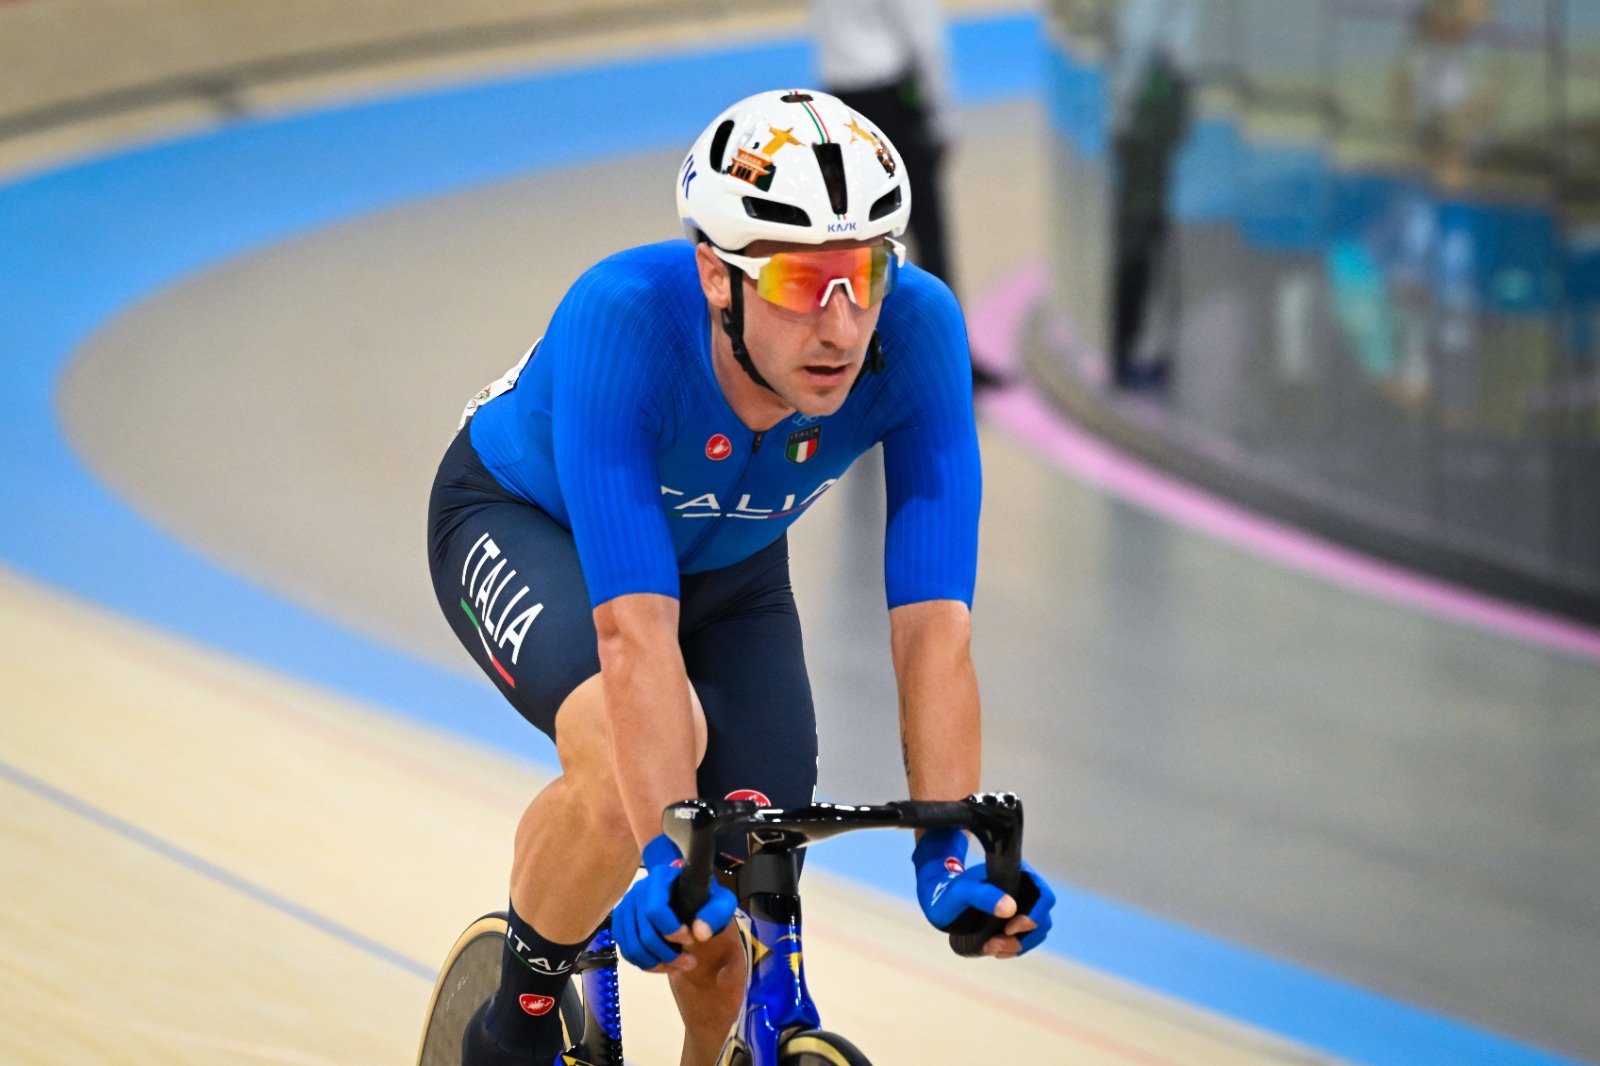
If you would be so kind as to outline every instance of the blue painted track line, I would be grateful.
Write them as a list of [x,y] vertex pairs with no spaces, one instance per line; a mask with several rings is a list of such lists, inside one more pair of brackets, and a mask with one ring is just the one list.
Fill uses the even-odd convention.
[[122,838],[172,861],[204,878],[258,902],[287,917],[313,928],[384,962],[431,983],[435,979],[437,968],[412,959],[309,908],[215,864],[181,847],[0,760],[0,777],[39,798],[80,817]]
[[[730,99],[778,84],[809,84],[813,73],[805,43],[786,41],[659,58],[627,59],[236,124],[0,184],[0,499],[0,560],[41,581],[192,640],[553,768],[552,754],[485,682],[430,666],[324,620],[190,552],[100,484],[74,454],[55,415],[54,391],[70,355],[113,317],[170,284],[252,251],[353,217],[559,167],[684,146]],[[1347,1059],[1387,1066],[1473,1063],[1554,1066],[1569,1061],[1283,963],[1098,897],[1063,888],[1050,951]],[[1036,16],[1010,16],[956,24],[954,57],[958,100],[971,104],[1040,92],[1045,52]],[[909,842],[893,847],[867,833],[819,847],[813,862],[901,898],[910,898]]]

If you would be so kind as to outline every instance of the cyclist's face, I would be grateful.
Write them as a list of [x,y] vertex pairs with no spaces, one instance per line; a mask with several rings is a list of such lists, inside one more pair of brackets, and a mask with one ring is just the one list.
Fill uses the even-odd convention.
[[[744,340],[757,369],[786,405],[813,417],[831,414],[839,410],[862,368],[867,347],[881,313],[881,300],[868,308],[859,307],[841,285],[834,286],[825,304],[803,311],[790,310],[761,298],[755,282],[744,271],[721,262],[732,283],[743,284]],[[812,251],[864,247],[880,241],[831,242],[821,247],[758,241],[742,252],[749,257],[763,257],[786,251]]]

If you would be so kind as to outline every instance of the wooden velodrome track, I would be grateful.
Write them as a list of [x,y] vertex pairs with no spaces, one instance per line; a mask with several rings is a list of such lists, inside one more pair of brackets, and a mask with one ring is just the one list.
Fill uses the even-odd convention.
[[[538,767],[118,616],[0,569],[0,789],[7,801],[0,819],[0,1062],[407,1062],[436,963],[462,924],[502,902],[510,826],[542,779]],[[412,542],[383,531],[417,524],[417,500],[459,399],[494,374],[575,271],[610,247],[673,235],[672,219],[638,205],[614,168],[599,166],[414,208],[270,249],[180,286],[97,335],[64,377],[60,416],[97,474],[187,544],[328,617],[456,669],[465,665],[437,622]],[[907,903],[812,867],[807,878],[808,972],[826,1019],[883,1064],[995,1060],[1085,1063],[1330,1062],[1317,1053],[1044,953],[1010,965],[960,962]],[[995,107],[969,113],[954,178],[966,288],[980,293],[1044,247],[1031,210],[978,214],[964,208],[989,178],[970,160],[1005,158],[1013,205],[1038,203],[1041,161],[1027,111]],[[361,445],[301,400],[307,373],[327,386],[319,396],[349,396],[372,367],[324,366],[261,374],[280,353],[332,350],[367,327],[327,279],[355,277],[395,312],[382,354],[405,361],[404,387],[384,394],[385,444],[340,467],[327,452]],[[505,220],[535,203],[534,227],[567,247],[490,289],[453,291],[452,317],[408,316],[408,307],[454,271],[484,283],[480,258],[527,248]],[[676,1027],[662,982],[629,973],[624,998],[632,1060],[645,1064],[676,1062]],[[992,427],[983,432],[991,485],[1028,522],[1053,475]],[[797,572],[863,580],[828,557],[856,534],[829,503],[796,539]],[[385,486],[344,529],[327,530],[329,506],[374,478]],[[893,769],[893,744],[858,743],[823,706],[824,726]],[[236,330],[231,360],[210,358],[206,322]],[[421,245],[432,257],[416,291],[397,265]],[[138,422],[168,423],[179,411],[191,435],[140,433]],[[1019,568],[990,555],[985,573],[1016,586]],[[830,623],[831,593],[800,591],[810,627],[813,595]],[[283,486],[281,474],[311,465],[326,475]],[[371,91],[357,76],[319,90],[341,94]],[[813,664],[834,654],[811,628]],[[517,317],[495,313],[516,299],[527,304]],[[329,540],[353,530],[359,551]],[[251,517],[269,485],[267,519]],[[248,398],[207,406],[207,395]]]
[[[0,878],[6,886],[0,920],[1,1061],[40,1064],[99,1062],[354,1064],[408,1062],[431,987],[430,969],[475,907],[493,908],[503,895],[507,842],[522,804],[543,778],[522,764],[140,627],[8,575],[0,578],[0,625],[8,693],[0,734],[8,768],[0,779]],[[808,974],[829,1024],[851,1034],[883,1065],[991,1060],[1121,1064],[1306,1062],[1311,1056],[1240,1027],[1050,958],[1007,966],[957,961],[907,906],[820,873],[808,874]],[[631,1059],[644,1065],[676,1062],[675,1018],[662,981],[629,972],[623,990]]]

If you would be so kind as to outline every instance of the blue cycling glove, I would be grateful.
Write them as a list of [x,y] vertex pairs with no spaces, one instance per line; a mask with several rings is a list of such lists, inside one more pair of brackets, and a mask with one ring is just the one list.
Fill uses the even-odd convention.
[[[938,829],[926,831],[911,856],[916,869],[918,900],[928,921],[940,930],[950,930],[969,909],[989,916],[1006,892],[985,881],[986,869],[982,863],[969,869],[965,866],[968,844],[966,834],[957,829]],[[1038,899],[1025,911],[1038,927],[1020,937],[1021,953],[1025,953],[1043,942],[1051,927],[1050,911],[1055,902],[1054,894],[1041,876],[1025,862],[1021,865],[1024,877],[1037,891]],[[1017,892],[1019,908],[1032,893],[1025,883]]]
[[[661,834],[644,847],[642,857],[647,876],[633,884],[612,913],[612,932],[622,955],[637,967],[648,970],[673,960],[681,950],[680,946],[663,938],[685,926],[670,906],[671,886],[681,872],[681,852],[667,836]],[[733,893],[713,880],[708,901],[694,917],[706,922],[714,934],[720,932],[732,918],[736,905]]]

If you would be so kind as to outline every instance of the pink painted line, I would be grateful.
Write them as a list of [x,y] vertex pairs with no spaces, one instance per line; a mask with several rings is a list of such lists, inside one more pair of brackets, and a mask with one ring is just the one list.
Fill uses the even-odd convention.
[[974,304],[968,326],[981,362],[1011,373],[1013,385],[983,396],[980,408],[1055,463],[1085,482],[1158,515],[1256,554],[1340,585],[1514,639],[1600,661],[1600,630],[1495,598],[1367,556],[1253,512],[1187,484],[1134,459],[1074,425],[1016,371],[1020,364],[1020,333],[1027,314],[1044,294],[1049,277],[1041,264],[1021,268]]

